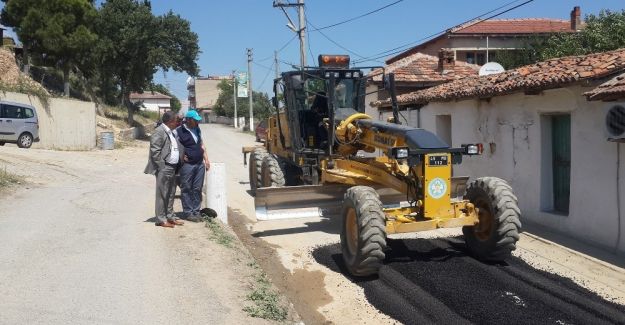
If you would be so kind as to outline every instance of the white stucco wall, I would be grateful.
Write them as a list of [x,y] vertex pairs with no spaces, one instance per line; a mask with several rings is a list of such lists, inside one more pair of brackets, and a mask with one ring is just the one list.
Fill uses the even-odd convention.
[[[580,94],[590,89],[576,86],[568,88],[549,90],[540,95],[526,95],[522,93],[493,98],[489,101],[483,100],[469,100],[454,102],[431,103],[421,109],[421,127],[436,133],[436,115],[447,114],[452,115],[452,146],[457,147],[464,143],[484,143],[485,151],[482,156],[464,158],[463,164],[454,167],[454,175],[469,175],[473,177],[494,176],[505,179],[513,186],[523,213],[523,219],[569,235],[575,238],[612,249],[616,246],[618,230],[617,173],[617,144],[606,140],[603,130],[604,124],[604,107],[610,103],[589,102]],[[548,212],[551,201],[551,152],[542,150],[551,142],[551,134],[540,121],[550,114],[571,113],[571,178],[569,215],[565,216]],[[620,206],[625,204],[625,147],[621,151]],[[622,218],[619,250],[625,253],[625,222]],[[416,121],[416,111],[412,111],[410,120]]]
[[33,148],[55,149],[66,150],[90,150],[96,147],[96,111],[95,104],[91,102],[86,102],[57,98],[53,98],[49,99],[49,107],[45,107],[38,98],[23,94],[6,92],[4,93],[0,92],[0,99],[20,103],[31,105],[35,107],[39,121],[39,132],[40,142],[33,144]]

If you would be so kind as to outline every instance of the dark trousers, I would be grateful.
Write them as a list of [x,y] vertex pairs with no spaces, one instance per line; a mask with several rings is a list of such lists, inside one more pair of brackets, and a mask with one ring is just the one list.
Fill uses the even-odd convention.
[[203,163],[199,163],[197,164],[184,164],[180,170],[181,201],[185,215],[189,216],[194,215],[199,215],[202,202],[202,192],[205,175],[205,167]]
[[156,172],[156,186],[155,209],[155,216],[157,220],[156,223],[163,223],[169,219],[173,219],[173,204],[170,206],[169,202],[172,201],[175,194],[176,187],[175,180],[176,166],[164,165],[164,167]]

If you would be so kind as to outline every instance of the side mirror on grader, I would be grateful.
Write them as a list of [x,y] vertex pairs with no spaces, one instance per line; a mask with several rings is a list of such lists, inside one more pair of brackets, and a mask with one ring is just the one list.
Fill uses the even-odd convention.
[[[481,144],[467,144],[455,149],[430,131],[401,124],[393,73],[382,78],[388,86],[393,110],[393,123],[375,120],[365,113],[363,97],[368,95],[362,81],[363,73],[361,69],[349,67],[349,58],[345,56],[320,55],[318,68],[284,72],[275,82],[274,90],[281,88],[286,107],[270,118],[268,138],[264,146],[243,150],[249,153],[250,186],[255,196],[257,220],[266,220],[318,216],[327,211],[339,211],[342,219],[341,240],[343,259],[350,273],[356,276],[375,275],[384,261],[387,236],[396,233],[409,233],[443,228],[462,227],[467,247],[476,258],[485,261],[502,261],[512,254],[521,233],[520,211],[511,187],[503,180],[492,177],[475,178],[469,185],[467,176],[452,176],[452,165],[461,164],[464,156],[479,156],[483,149]],[[377,150],[383,154],[379,156],[363,155]],[[368,67],[380,72],[384,68]]]

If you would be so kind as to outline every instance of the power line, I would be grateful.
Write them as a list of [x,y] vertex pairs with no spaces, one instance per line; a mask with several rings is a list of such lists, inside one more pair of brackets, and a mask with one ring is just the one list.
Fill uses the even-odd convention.
[[[325,38],[340,48],[354,55],[363,59],[365,59],[365,57],[343,46],[337,42],[333,40],[329,37],[323,32],[319,30],[317,31]],[[316,28],[315,25],[310,22],[310,20],[306,19],[307,23],[311,25],[314,28]]]
[[260,85],[257,89],[262,90],[262,88],[267,79],[269,75],[272,71],[274,64],[275,63],[272,63],[270,69],[271,70],[268,70],[262,81]]
[[[454,27],[445,29],[436,33],[432,34],[412,42],[404,44],[388,50],[374,54],[368,57],[363,58],[359,60],[354,61],[354,63],[360,63],[370,61],[375,61],[384,57],[400,53],[406,50],[406,48],[416,45],[422,42],[445,33],[449,30],[463,25],[489,14],[509,6],[523,0],[516,0],[507,3],[501,6],[484,13],[454,26]],[[489,20],[511,11],[534,1],[536,0],[527,0],[527,1],[506,10],[493,15],[479,21],[472,25],[474,25]]]
[[[269,67],[268,67],[255,61],[252,61],[253,64],[265,69],[270,70],[273,68]],[[273,62],[272,65],[273,67]]]
[[[310,33],[309,29],[306,29],[307,36],[308,40],[307,44],[309,53],[310,53],[311,57],[311,62],[313,62],[313,63],[309,65],[314,66],[315,66],[314,61],[315,63],[315,58],[311,48],[311,40]],[[308,15],[307,8],[305,5],[304,10],[307,17]]]
[[311,31],[319,31],[325,29],[330,28],[344,24],[364,17],[380,11],[397,4],[404,1],[405,0],[399,0],[394,2],[374,10],[368,12],[364,14],[351,18],[345,20],[340,22],[325,26],[324,27],[316,28]]
[[[290,39],[281,47],[276,51],[279,53],[282,51],[289,45],[297,38],[297,35],[295,35]],[[256,60],[259,62],[263,62],[273,58],[274,56],[272,55],[270,56],[269,56],[260,60]]]

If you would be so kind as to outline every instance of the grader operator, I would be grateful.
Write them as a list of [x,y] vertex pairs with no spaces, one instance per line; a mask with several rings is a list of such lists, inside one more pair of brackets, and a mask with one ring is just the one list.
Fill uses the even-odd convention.
[[383,74],[392,101],[393,117],[387,122],[378,121],[365,114],[366,78],[361,69],[349,68],[349,56],[319,55],[319,67],[286,72],[274,81],[274,91],[284,94],[284,108],[279,108],[278,100],[274,99],[275,115],[270,118],[266,145],[251,150],[249,161],[251,190],[255,195],[258,220],[308,216],[334,204],[341,204],[342,229],[340,234],[343,259],[349,272],[355,276],[367,276],[377,273],[385,258],[386,240],[388,234],[417,232],[441,228],[462,227],[467,247],[476,258],[485,261],[501,261],[507,258],[515,248],[521,230],[520,211],[511,187],[503,180],[492,177],[477,178],[467,186],[468,177],[452,177],[452,166],[462,162],[463,156],[480,155],[483,147],[479,144],[468,144],[454,149],[430,131],[400,124],[393,74]]

